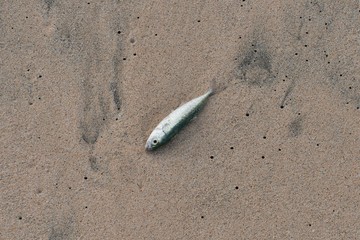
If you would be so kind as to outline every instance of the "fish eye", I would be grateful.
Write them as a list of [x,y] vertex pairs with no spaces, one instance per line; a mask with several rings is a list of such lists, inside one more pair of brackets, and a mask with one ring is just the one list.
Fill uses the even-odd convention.
[[153,141],[153,144],[157,144],[158,142],[155,138]]

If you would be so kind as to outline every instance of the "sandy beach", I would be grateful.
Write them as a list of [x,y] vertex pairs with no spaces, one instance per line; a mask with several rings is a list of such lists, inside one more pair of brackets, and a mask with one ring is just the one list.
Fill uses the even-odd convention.
[[[51,240],[82,239],[314,239],[321,240],[360,239],[360,27],[360,2],[355,0],[333,1],[257,0],[133,1],[111,0],[103,1],[37,0],[21,1],[0,0],[0,239],[47,239]],[[211,84],[213,78],[219,90],[211,96],[203,111],[167,144],[152,153],[144,150],[145,143],[150,133],[161,120],[183,103],[205,93]]]

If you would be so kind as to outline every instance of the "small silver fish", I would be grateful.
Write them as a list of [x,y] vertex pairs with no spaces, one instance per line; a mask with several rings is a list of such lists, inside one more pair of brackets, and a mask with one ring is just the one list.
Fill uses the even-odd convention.
[[210,96],[214,93],[213,88],[210,88],[206,93],[182,105],[175,110],[171,113],[159,123],[157,127],[153,130],[148,139],[145,146],[146,150],[154,150],[168,142],[174,136],[195,117],[204,106]]

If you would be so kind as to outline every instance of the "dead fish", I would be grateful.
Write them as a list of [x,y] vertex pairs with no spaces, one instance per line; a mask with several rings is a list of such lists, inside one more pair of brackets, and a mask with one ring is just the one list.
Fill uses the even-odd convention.
[[193,99],[186,103],[182,105],[169,114],[167,117],[162,120],[152,132],[149,137],[146,143],[145,148],[147,150],[154,150],[168,142],[172,138],[184,127],[200,112],[205,105],[208,99],[214,92],[214,88],[212,86],[206,93],[198,97]]

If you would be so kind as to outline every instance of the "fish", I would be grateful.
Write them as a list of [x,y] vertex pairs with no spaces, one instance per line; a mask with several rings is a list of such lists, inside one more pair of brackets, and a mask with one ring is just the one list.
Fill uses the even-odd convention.
[[155,150],[168,142],[196,116],[204,107],[208,100],[210,96],[214,94],[214,87],[211,87],[206,93],[189,101],[182,105],[173,111],[158,124],[152,132],[146,142],[145,149],[149,151]]

